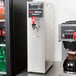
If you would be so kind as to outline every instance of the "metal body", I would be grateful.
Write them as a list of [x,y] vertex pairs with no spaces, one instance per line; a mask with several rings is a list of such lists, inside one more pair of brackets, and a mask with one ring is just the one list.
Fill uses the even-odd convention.
[[[27,56],[28,60],[27,65],[28,63],[27,70],[29,72],[44,73],[46,73],[48,70],[53,64],[53,58],[54,54],[53,56],[54,50],[54,11],[52,5],[50,3],[42,2],[28,2],[27,5],[27,35],[28,43],[27,41],[28,49]],[[36,17],[36,22],[34,27],[33,28],[32,17]],[[31,12],[31,11],[33,11],[32,15]]]

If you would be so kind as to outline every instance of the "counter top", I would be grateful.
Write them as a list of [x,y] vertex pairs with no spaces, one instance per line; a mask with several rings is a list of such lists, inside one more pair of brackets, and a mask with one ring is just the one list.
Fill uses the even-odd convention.
[[29,73],[25,72],[25,71],[17,75],[18,76],[76,76],[76,74],[68,74],[63,72],[62,63],[60,62],[54,62],[54,64],[52,68],[47,72],[49,73],[43,74],[39,74]]

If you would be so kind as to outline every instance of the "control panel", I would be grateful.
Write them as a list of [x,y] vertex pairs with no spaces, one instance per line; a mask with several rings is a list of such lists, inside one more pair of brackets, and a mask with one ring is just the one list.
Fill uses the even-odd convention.
[[61,26],[61,38],[64,39],[73,39],[74,37],[74,35],[76,31],[76,26]]
[[30,3],[29,6],[29,17],[43,17],[43,3]]
[[64,42],[66,39],[66,41],[70,39],[71,40],[75,40],[76,38],[76,23],[74,22],[72,22],[68,21],[70,22],[61,24],[59,28],[60,28],[59,30],[60,36],[60,40],[61,38]]

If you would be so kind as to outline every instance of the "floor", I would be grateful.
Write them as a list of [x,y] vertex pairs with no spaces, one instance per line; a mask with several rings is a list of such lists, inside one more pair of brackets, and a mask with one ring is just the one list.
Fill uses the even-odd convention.
[[69,74],[63,73],[62,63],[60,62],[55,62],[54,65],[47,74],[43,75],[44,74],[38,74],[30,73],[26,73],[25,71],[18,75],[16,76],[76,76],[76,74]]

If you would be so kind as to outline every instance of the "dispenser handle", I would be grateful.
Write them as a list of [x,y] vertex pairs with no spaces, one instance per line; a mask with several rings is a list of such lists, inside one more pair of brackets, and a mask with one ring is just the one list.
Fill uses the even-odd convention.
[[36,17],[32,17],[32,24],[35,24],[36,22]]

